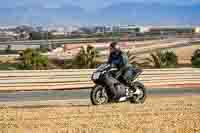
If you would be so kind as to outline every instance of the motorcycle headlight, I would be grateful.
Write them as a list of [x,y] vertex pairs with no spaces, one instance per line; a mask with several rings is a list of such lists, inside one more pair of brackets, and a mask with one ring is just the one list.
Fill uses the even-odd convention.
[[101,73],[99,72],[95,72],[97,73],[93,73],[92,78],[92,80],[98,80],[100,76]]

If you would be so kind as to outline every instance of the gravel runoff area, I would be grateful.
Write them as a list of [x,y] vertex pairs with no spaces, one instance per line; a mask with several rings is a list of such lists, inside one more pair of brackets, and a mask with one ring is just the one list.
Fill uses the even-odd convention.
[[145,104],[131,104],[128,102],[115,104],[111,104],[98,106],[92,106],[89,101],[76,102],[70,104],[54,106],[46,106],[12,107],[0,106],[0,133],[200,133],[200,95],[186,94],[188,95],[182,95],[152,95],[147,98]]

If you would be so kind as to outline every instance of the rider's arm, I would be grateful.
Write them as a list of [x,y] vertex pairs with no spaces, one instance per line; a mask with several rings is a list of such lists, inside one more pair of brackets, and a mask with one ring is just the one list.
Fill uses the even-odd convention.
[[111,64],[112,63],[111,56],[110,54],[107,62],[107,64]]
[[120,66],[123,67],[127,65],[128,63],[128,56],[124,53],[121,54],[121,59]]

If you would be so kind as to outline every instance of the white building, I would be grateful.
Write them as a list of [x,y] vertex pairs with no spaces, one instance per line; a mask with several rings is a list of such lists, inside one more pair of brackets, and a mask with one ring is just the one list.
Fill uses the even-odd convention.
[[195,29],[195,33],[200,33],[200,27],[196,27]]
[[17,38],[19,35],[13,32],[2,31],[4,32],[0,32],[0,41],[8,41],[11,40],[9,41],[13,40],[12,41],[17,39]]
[[7,31],[6,34],[12,36],[18,36],[20,35],[16,33],[11,31]]
[[127,33],[140,32],[140,28],[138,26],[132,25],[121,25],[117,26],[113,26],[112,29],[113,32],[122,32],[123,34],[123,32]]
[[150,27],[140,27],[140,32],[142,33],[149,32],[150,31]]
[[56,31],[58,32],[52,32],[52,35],[57,36],[61,36],[66,34],[67,33],[60,31]]

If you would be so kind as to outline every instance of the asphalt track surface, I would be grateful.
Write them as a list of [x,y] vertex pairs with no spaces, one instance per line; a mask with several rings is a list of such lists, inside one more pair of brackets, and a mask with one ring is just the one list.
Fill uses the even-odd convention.
[[[74,105],[91,105],[90,100],[90,93],[91,89],[87,89],[87,90],[64,90],[41,91],[37,91],[17,92],[4,92],[0,93],[0,107],[5,106],[12,106],[16,107],[21,106],[55,106]],[[196,89],[190,88],[175,88],[177,89],[171,88],[163,89],[147,89],[147,96],[149,97],[157,95],[165,96],[184,95],[199,95],[200,97],[200,87],[199,89],[195,88]]]

